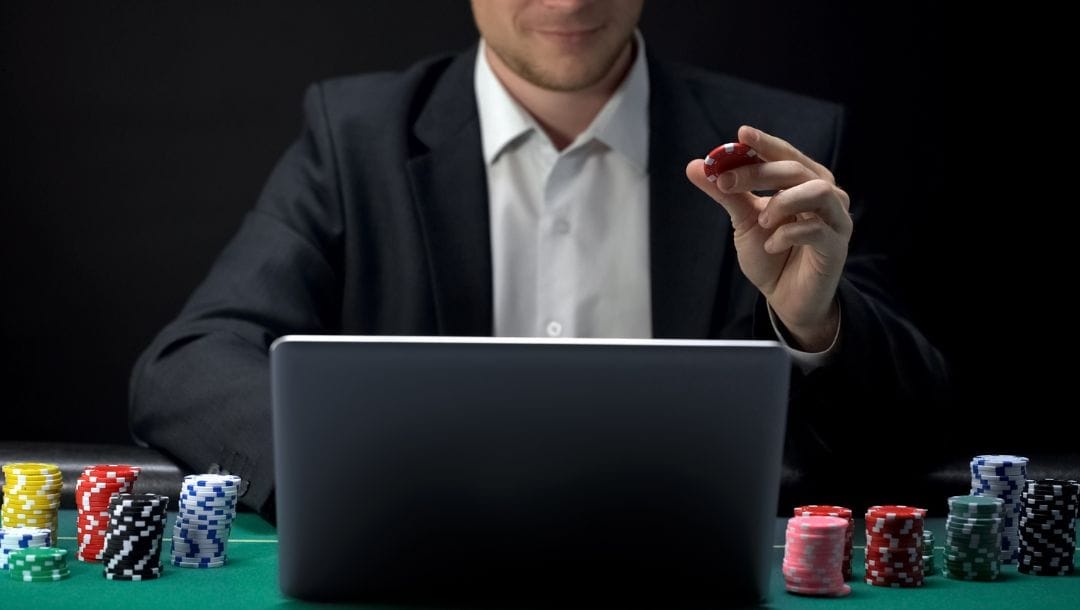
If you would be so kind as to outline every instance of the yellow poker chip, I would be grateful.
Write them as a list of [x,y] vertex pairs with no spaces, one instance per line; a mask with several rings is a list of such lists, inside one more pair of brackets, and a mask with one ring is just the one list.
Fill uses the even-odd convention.
[[14,463],[3,465],[1,468],[5,475],[45,475],[54,474],[58,475],[62,472],[56,464],[25,462],[27,463]]
[[7,482],[3,487],[4,489],[17,490],[21,489],[34,490],[51,490],[58,493],[63,486],[62,482],[58,481],[54,483],[44,484],[22,483]]
[[[12,507],[5,507],[0,512],[4,517],[24,515],[29,516],[40,516],[44,514],[55,514],[58,509],[58,506],[54,507],[43,507],[31,509],[24,509]],[[37,511],[46,511],[45,513],[41,513]]]
[[60,506],[60,502],[40,503],[31,503],[22,501],[14,502],[6,503],[5,502],[3,510],[6,512],[25,511],[31,511],[52,510],[56,509]]
[[61,500],[57,498],[40,499],[36,498],[20,498],[10,497],[5,499],[3,506],[5,509],[20,506],[31,508],[54,507],[60,505]]
[[28,483],[43,482],[48,483],[62,481],[63,477],[62,474],[34,475],[27,475],[5,474],[6,481],[9,483],[13,482]]
[[5,487],[3,491],[3,498],[17,498],[20,500],[58,500],[61,494],[59,489],[33,489]]
[[34,510],[22,509],[4,508],[2,512],[4,518],[56,518],[55,515],[58,507],[45,509]]
[[59,495],[62,491],[62,485],[48,486],[37,486],[7,485],[2,488],[5,495],[7,494],[28,493],[37,495],[48,494]]
[[15,519],[4,516],[4,527],[10,527],[15,526],[20,527],[24,527],[28,526],[55,529],[56,525],[54,521],[46,519],[34,519],[30,518],[24,519]]
[[7,514],[13,514],[17,512],[35,511],[42,510],[54,510],[58,508],[60,504],[58,503],[28,504],[23,503],[5,502],[3,509],[3,512]]

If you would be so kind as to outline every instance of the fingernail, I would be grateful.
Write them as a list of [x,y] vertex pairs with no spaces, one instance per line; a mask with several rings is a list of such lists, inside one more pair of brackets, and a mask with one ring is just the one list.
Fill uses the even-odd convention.
[[759,216],[758,223],[763,227],[768,227],[768,218],[767,214],[764,210]]
[[759,131],[754,128],[748,128],[747,138],[750,143],[756,143],[759,139],[760,135]]
[[731,172],[727,172],[720,175],[718,180],[720,187],[724,190],[728,190],[734,187],[737,181],[737,177]]

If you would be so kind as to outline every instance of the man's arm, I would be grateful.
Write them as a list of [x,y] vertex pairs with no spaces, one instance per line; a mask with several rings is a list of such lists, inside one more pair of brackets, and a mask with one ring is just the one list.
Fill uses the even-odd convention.
[[[870,251],[847,248],[854,224],[848,210],[860,212],[837,185],[831,171],[781,139],[744,126],[739,132],[740,141],[753,146],[767,163],[730,170],[713,184],[706,179],[700,159],[689,163],[686,172],[691,181],[724,207],[730,214],[741,271],[759,291],[754,318],[754,337],[777,338],[768,308],[775,311],[789,344],[814,353],[831,347],[828,365],[806,373],[794,371],[789,432],[788,461],[802,465],[826,465],[824,472],[852,472],[862,465],[853,461],[874,441],[851,433],[852,429],[887,433],[909,423],[911,416],[933,411],[947,396],[947,375],[943,357],[895,304],[882,255],[870,252],[881,247],[861,239]],[[915,464],[932,450],[908,457],[904,468],[916,473]],[[757,197],[758,191],[776,191],[773,196]],[[842,131],[838,126],[834,140],[838,149]],[[845,470],[835,469],[838,459]]]
[[130,387],[130,425],[136,439],[163,450],[198,472],[216,467],[242,477],[249,485],[241,500],[247,505],[266,513],[273,486],[272,449],[268,347],[277,336],[290,333],[331,331],[340,325],[341,293],[340,263],[341,221],[336,169],[319,85],[309,88],[304,100],[305,122],[301,135],[276,166],[255,209],[246,216],[240,228],[177,317],[153,341],[135,364]]

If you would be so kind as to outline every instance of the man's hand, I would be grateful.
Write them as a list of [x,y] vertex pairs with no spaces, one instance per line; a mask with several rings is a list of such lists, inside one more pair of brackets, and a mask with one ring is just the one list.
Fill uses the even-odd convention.
[[[817,352],[828,349],[835,337],[840,319],[835,295],[847,255],[853,224],[849,213],[850,197],[837,186],[831,172],[783,140],[748,126],[739,128],[738,140],[754,149],[766,163],[744,166],[719,175],[715,183],[706,179],[702,159],[691,161],[686,170],[688,179],[723,206],[731,218],[740,267],[749,280],[760,290],[775,313],[803,350]],[[750,191],[775,191],[772,197],[757,197]]]

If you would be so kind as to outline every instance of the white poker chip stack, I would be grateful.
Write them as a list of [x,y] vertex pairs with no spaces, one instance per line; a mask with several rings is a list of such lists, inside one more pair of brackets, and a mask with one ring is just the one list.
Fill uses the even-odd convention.
[[51,546],[51,530],[46,528],[28,527],[0,527],[0,569],[9,570],[9,557],[11,553],[28,548],[42,548]]
[[1027,477],[1028,458],[1011,455],[977,455],[971,461],[971,494],[977,496],[987,496],[999,498],[1003,501],[1001,548],[999,557],[1001,563],[1013,563],[1019,557],[1019,521],[1023,506],[1021,496]]
[[187,568],[214,568],[224,566],[227,561],[227,548],[232,522],[235,516],[241,478],[233,475],[202,474],[185,477],[180,494],[178,514],[173,530],[172,547],[172,565]]

